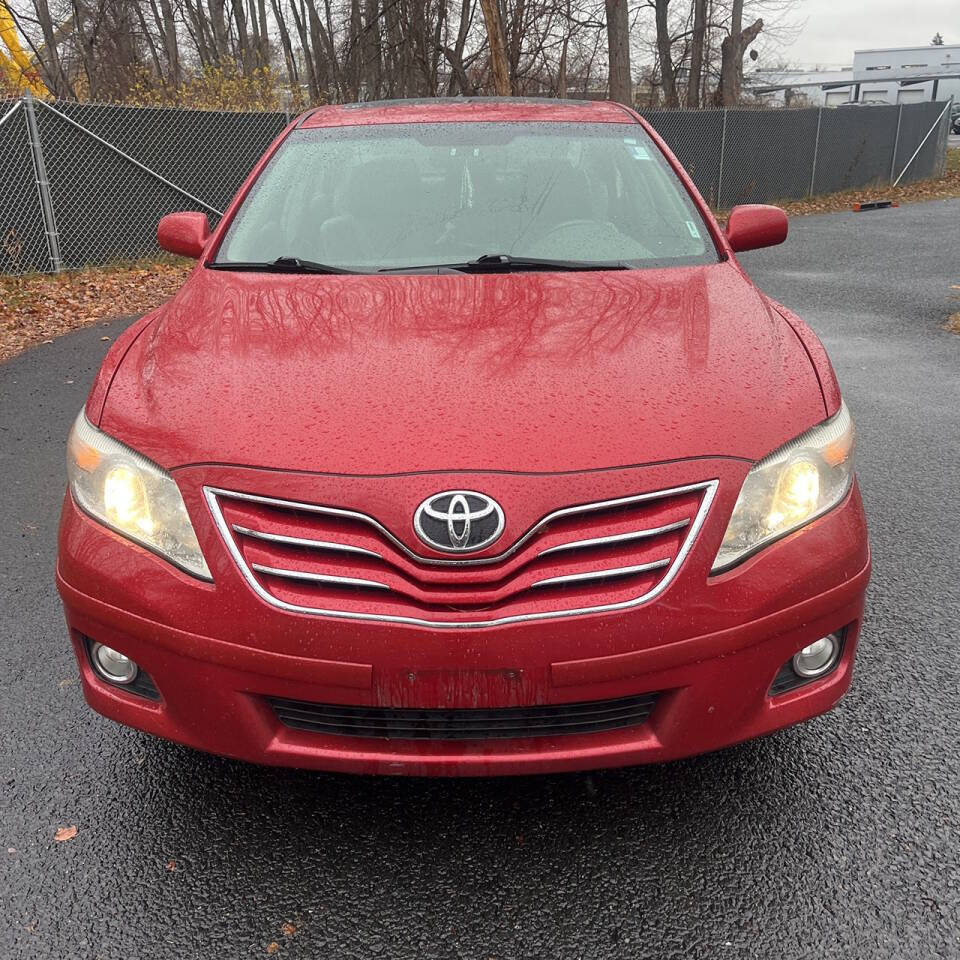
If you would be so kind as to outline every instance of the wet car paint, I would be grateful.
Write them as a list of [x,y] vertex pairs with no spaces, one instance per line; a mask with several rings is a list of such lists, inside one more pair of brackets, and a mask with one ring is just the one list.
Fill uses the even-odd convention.
[[[73,636],[105,634],[155,666],[162,704],[147,706],[83,673],[85,695],[93,707],[119,720],[205,749],[253,760],[365,772],[468,774],[554,770],[644,762],[709,750],[828,710],[848,686],[870,562],[862,506],[856,488],[836,510],[719,578],[707,575],[749,464],[837,410],[839,392],[828,360],[812,331],[753,287],[699,196],[694,195],[720,253],[720,263],[704,267],[567,275],[266,277],[197,268],[174,301],[141,322],[108,357],[87,402],[89,418],[175,473],[215,580],[204,585],[102,529],[65,501],[58,578]],[[227,551],[202,495],[209,486],[357,509],[373,514],[398,538],[415,547],[411,515],[426,495],[463,486],[466,478],[505,505],[508,543],[555,507],[705,481],[718,482],[717,497],[678,577],[656,602],[627,610],[464,631],[277,611],[256,598]],[[284,696],[319,702],[431,708],[590,701],[657,689],[665,694],[650,728],[574,742],[420,746],[308,738],[280,729],[262,698]],[[827,632],[850,629],[844,662],[831,677],[773,704],[767,694],[773,676],[792,652]],[[708,709],[711,694],[734,670],[744,691],[715,718]],[[212,256],[256,169],[208,243],[203,260]],[[528,106],[498,105],[501,116],[520,118]],[[548,611],[552,600],[531,598],[532,612]]]

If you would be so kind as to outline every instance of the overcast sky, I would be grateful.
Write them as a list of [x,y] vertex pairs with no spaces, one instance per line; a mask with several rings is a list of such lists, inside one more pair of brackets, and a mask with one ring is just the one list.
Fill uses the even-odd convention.
[[854,49],[926,45],[939,30],[946,43],[960,43],[960,0],[840,0],[803,0],[798,5],[798,16],[805,20],[805,25],[794,43],[783,50],[784,58],[790,63],[802,66],[823,65],[851,65]]

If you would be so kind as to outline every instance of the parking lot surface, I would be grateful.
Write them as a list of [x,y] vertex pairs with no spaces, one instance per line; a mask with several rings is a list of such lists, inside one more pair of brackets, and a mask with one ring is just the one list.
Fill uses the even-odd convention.
[[[260,768],[210,757],[118,727],[85,708],[53,584],[56,525],[64,485],[63,442],[105,350],[124,322],[80,331],[0,366],[0,484],[4,502],[0,570],[0,956],[7,958],[325,958],[696,958],[957,957],[960,953],[960,369],[960,338],[942,329],[947,315],[960,309],[960,199],[882,211],[795,218],[787,245],[742,258],[761,286],[809,320],[829,349],[858,429],[858,459],[875,558],[868,613],[852,690],[835,711],[802,727],[716,754],[664,766],[559,777],[453,781],[357,778]],[[55,830],[73,824],[77,836],[55,844]]]

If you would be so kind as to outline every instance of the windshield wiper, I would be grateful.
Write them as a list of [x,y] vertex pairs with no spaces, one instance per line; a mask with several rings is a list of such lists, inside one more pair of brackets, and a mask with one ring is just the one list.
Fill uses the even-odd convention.
[[631,269],[629,265],[620,261],[588,261],[535,258],[502,254],[486,254],[475,259],[460,263],[431,264],[381,269],[378,273],[397,273],[432,270],[452,270],[468,273],[489,273],[523,271],[581,271],[624,270]]
[[294,256],[281,256],[270,262],[229,262],[217,261],[207,264],[209,268],[234,271],[251,271],[285,273],[326,274],[356,274],[357,271],[317,262]]

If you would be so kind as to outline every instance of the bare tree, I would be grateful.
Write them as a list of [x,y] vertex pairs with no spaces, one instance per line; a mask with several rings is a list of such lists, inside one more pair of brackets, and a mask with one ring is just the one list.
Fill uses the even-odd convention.
[[679,106],[679,100],[676,87],[675,69],[673,59],[673,40],[668,17],[670,0],[653,0],[655,15],[657,53],[664,98],[664,104],[669,108],[675,108]]
[[718,106],[733,106],[740,102],[743,74],[743,59],[745,51],[760,33],[764,26],[762,18],[758,18],[745,31],[742,26],[744,0],[732,0],[730,28],[721,45],[720,83],[717,89],[716,102]]
[[632,80],[630,62],[630,36],[627,0],[605,0],[608,44],[609,82],[609,99],[629,105],[633,104]]
[[508,96],[512,93],[504,33],[498,0],[480,0],[486,28],[494,90],[499,96]]
[[707,0],[692,0],[693,16],[693,22],[690,41],[690,56],[688,72],[686,104],[687,108],[696,108],[700,106],[700,96],[706,32]]
[[54,95],[155,102],[241,106],[338,102],[372,98],[478,94],[599,96],[604,89],[612,99],[631,104],[638,98],[633,80],[640,79],[646,100],[671,106],[701,106],[708,88],[720,103],[735,103],[741,92],[743,52],[762,30],[766,48],[790,41],[784,26],[797,0],[5,0],[36,74]]

